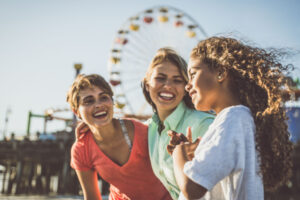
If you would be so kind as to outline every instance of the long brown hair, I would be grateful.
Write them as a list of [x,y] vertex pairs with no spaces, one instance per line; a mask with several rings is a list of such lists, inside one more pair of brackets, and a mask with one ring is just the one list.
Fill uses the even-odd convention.
[[259,153],[260,161],[260,169],[263,176],[263,181],[265,189],[269,191],[275,190],[279,186],[287,181],[291,177],[292,159],[292,152],[293,146],[289,139],[289,135],[286,122],[287,119],[281,94],[281,89],[284,85],[285,71],[286,73],[291,65],[283,65],[280,61],[282,55],[279,50],[274,49],[268,50],[247,45],[233,38],[217,37],[212,37],[200,42],[192,51],[191,56],[192,59],[197,59],[206,64],[213,70],[223,68],[227,70],[230,82],[230,88],[245,106],[249,107],[252,113],[256,127],[256,132],[255,136],[256,148]]
[[[187,68],[187,64],[185,60],[172,49],[170,48],[162,48],[160,49],[159,49],[154,57],[151,62],[148,68],[145,76],[141,83],[141,86],[143,90],[143,93],[147,102],[151,105],[154,111],[157,112],[156,107],[150,96],[150,93],[147,91],[146,86],[152,74],[154,68],[158,65],[165,62],[169,62],[175,65],[178,69],[184,80],[184,81],[186,85],[188,81]],[[190,97],[187,92],[183,98],[183,99],[185,103],[189,108],[194,109],[193,103],[192,102]]]

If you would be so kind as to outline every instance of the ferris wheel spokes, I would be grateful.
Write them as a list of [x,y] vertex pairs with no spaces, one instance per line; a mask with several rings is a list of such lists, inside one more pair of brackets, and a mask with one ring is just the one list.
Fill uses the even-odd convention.
[[118,32],[114,41],[109,62],[110,78],[110,82],[113,86],[117,104],[119,103],[120,112],[135,114],[142,114],[147,115],[152,114],[152,108],[145,102],[143,94],[141,86],[140,88],[142,78],[145,76],[147,69],[153,57],[159,48],[166,47],[172,48],[186,59],[187,59],[191,50],[200,39],[204,39],[207,35],[200,25],[187,14],[173,7],[164,6],[162,7],[155,7],[141,12],[128,19],[122,26]]

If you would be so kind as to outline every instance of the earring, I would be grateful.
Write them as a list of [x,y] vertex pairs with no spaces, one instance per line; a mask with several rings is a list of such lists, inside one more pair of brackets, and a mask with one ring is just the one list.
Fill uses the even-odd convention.
[[222,79],[222,76],[220,74],[217,78],[218,80]]

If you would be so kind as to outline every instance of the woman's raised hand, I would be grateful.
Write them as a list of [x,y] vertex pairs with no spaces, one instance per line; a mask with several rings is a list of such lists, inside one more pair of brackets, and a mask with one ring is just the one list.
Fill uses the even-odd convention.
[[89,131],[90,130],[89,128],[84,122],[80,121],[77,123],[77,125],[75,131],[76,140],[78,140],[82,134],[83,134]]
[[170,155],[172,155],[174,148],[181,143],[189,142],[190,144],[192,141],[192,136],[191,132],[190,127],[188,127],[187,136],[186,136],[182,133],[178,133],[174,131],[170,130],[169,129],[168,134],[171,138],[169,144],[167,146],[167,150]]
[[169,129],[168,134],[171,138],[169,144],[167,146],[167,151],[171,156],[173,152],[173,151],[176,146],[177,145],[181,143],[182,142],[187,142],[188,140],[186,136],[182,133],[178,133],[174,131],[170,130]]
[[190,161],[194,156],[194,152],[198,145],[201,139],[199,138],[197,138],[193,143],[192,138],[192,136],[191,127],[188,127],[186,137],[185,135],[181,133],[177,133],[174,131],[168,131],[168,135],[172,138],[171,139],[168,146],[167,144],[167,151],[171,156],[176,146],[178,145],[182,146],[185,150],[186,155]]

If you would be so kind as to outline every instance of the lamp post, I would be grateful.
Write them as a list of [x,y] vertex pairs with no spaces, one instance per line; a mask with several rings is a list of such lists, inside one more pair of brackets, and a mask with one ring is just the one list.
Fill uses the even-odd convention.
[[82,64],[76,63],[78,64],[74,64],[74,69],[75,67],[76,73],[75,78],[78,76],[82,68]]
[[9,116],[11,113],[11,109],[9,108],[7,108],[5,116],[5,123],[3,131],[3,139],[5,139],[6,138],[6,134],[9,120]]

